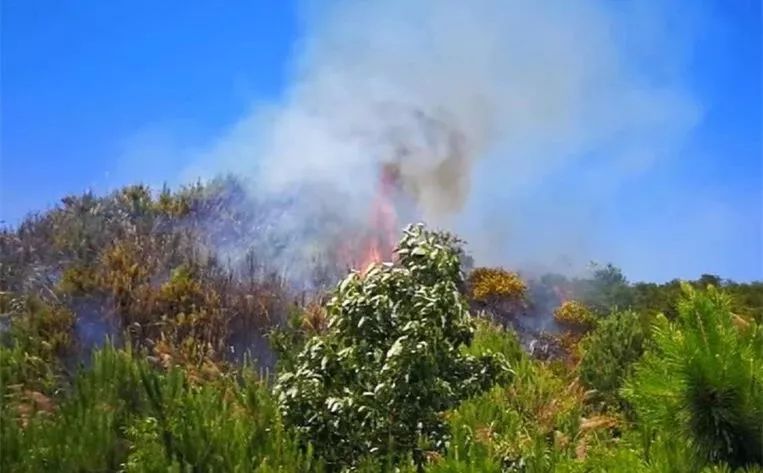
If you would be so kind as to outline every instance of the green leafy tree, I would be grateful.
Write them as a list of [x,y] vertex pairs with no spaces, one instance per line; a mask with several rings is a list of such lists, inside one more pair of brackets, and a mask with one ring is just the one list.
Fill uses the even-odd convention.
[[684,296],[678,306],[678,320],[674,323],[660,316],[654,331],[656,348],[649,351],[637,365],[635,375],[625,386],[623,393],[635,408],[643,428],[650,434],[661,436],[660,442],[680,442],[688,445],[699,463],[726,464],[732,467],[763,464],[763,332],[755,322],[739,327],[729,309],[730,299],[712,285],[704,292],[683,284]]
[[295,368],[279,375],[276,390],[284,419],[335,468],[354,465],[367,453],[391,463],[410,456],[421,466],[427,451],[443,450],[449,433],[443,413],[467,397],[483,391],[508,373],[504,357],[490,353],[477,357],[466,354],[463,348],[471,343],[474,330],[466,302],[459,291],[462,280],[459,242],[449,235],[427,231],[421,226],[412,226],[406,230],[397,250],[397,265],[377,265],[363,276],[354,272],[340,283],[328,305],[328,332],[308,341],[298,357]]
[[604,315],[617,308],[623,309],[631,306],[633,301],[631,291],[627,280],[620,269],[610,264],[602,266],[594,263],[592,263],[593,278],[578,281],[579,286],[576,290],[580,295],[581,301],[591,308],[594,312],[600,315]]

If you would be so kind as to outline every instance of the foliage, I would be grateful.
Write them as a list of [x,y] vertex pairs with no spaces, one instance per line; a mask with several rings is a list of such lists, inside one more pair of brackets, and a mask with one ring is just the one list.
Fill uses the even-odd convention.
[[[259,217],[252,207],[239,205],[242,184],[233,179],[218,179],[203,185],[188,186],[172,193],[166,186],[156,198],[147,186],[129,186],[101,198],[90,193],[63,198],[60,206],[44,214],[30,216],[16,230],[0,230],[0,289],[12,298],[38,297],[52,302],[58,314],[69,312],[76,323],[68,333],[66,343],[73,359],[87,360],[91,347],[102,345],[108,336],[116,341],[126,330],[133,345],[147,348],[170,363],[197,366],[242,358],[247,351],[262,359],[272,358],[263,337],[264,333],[285,318],[291,304],[288,288],[247,251],[241,251],[246,257],[222,263],[209,251],[226,238],[235,238],[245,248],[252,240],[246,239],[247,231]],[[34,323],[45,319],[37,316]]]
[[730,303],[728,296],[711,286],[703,293],[687,285],[683,285],[684,297],[678,306],[678,320],[672,323],[663,317],[658,319],[655,329],[655,349],[647,353],[642,361],[637,364],[635,377],[626,384],[624,395],[635,408],[642,426],[652,435],[688,445],[691,453],[702,461],[718,464],[723,462],[735,467],[763,463],[763,333],[757,324],[751,323],[741,328],[736,325],[729,309]]
[[591,308],[593,312],[602,315],[609,313],[612,309],[627,308],[632,305],[632,294],[627,280],[620,269],[610,264],[604,265],[592,264],[592,278],[578,281],[576,290],[582,302]]
[[0,343],[0,390],[6,403],[22,406],[22,410],[28,410],[36,404],[48,404],[47,399],[55,390],[58,377],[62,370],[60,359],[72,352],[74,315],[63,306],[46,302],[35,296],[13,298],[6,295],[0,296],[0,309],[10,321],[9,331],[2,333],[2,343]]
[[485,302],[492,298],[506,298],[516,300],[522,300],[525,296],[526,290],[526,286],[517,273],[509,272],[501,268],[477,268],[470,273],[468,283],[471,292],[471,296],[474,300]]
[[586,330],[591,328],[596,324],[596,320],[589,309],[581,302],[573,300],[569,300],[563,302],[554,312],[554,319],[561,325],[576,330]]
[[25,351],[49,360],[58,355],[62,355],[72,348],[73,338],[74,314],[65,307],[54,302],[48,303],[35,296],[27,296],[8,301],[9,309],[6,316],[11,317],[11,335],[14,341],[22,346]]
[[484,456],[491,460],[484,471],[553,471],[555,464],[566,456],[574,456],[579,433],[582,392],[573,380],[563,379],[546,366],[522,357],[514,366],[516,375],[511,384],[498,386],[478,397],[465,401],[449,416],[453,431],[453,454],[458,453],[462,463],[485,463]]
[[18,422],[16,408],[3,405],[2,446],[1,471],[188,471],[192,467],[196,471],[305,471],[317,466],[308,453],[302,453],[283,428],[275,404],[266,387],[245,370],[239,383],[228,377],[199,387],[189,383],[182,371],[175,369],[165,373],[153,368],[137,354],[108,347],[95,353],[89,370],[80,374],[74,384],[72,393],[51,413],[36,412],[24,425]]
[[516,333],[512,330],[507,330],[485,318],[476,318],[474,321],[475,328],[474,337],[470,345],[462,347],[465,352],[474,356],[481,356],[488,353],[498,354],[505,358],[510,364],[520,361],[524,356],[524,352]]
[[470,271],[467,282],[468,294],[473,306],[484,311],[498,320],[505,321],[523,312],[526,306],[527,286],[517,273],[507,271],[501,268],[487,268],[481,267]]
[[480,392],[506,373],[502,357],[490,354],[477,357],[462,353],[461,347],[470,345],[473,335],[473,326],[465,303],[457,289],[461,277],[458,242],[448,235],[429,232],[419,225],[406,230],[397,250],[399,262],[397,266],[378,265],[362,276],[355,272],[341,282],[328,305],[328,332],[309,340],[299,356],[296,369],[279,374],[276,390],[285,420],[333,466],[353,465],[367,453],[396,462],[411,453],[416,464],[423,464],[426,451],[443,451],[447,437],[447,427],[442,414],[461,400]]
[[[707,273],[693,281],[629,282],[615,265],[595,265],[585,278],[550,274],[527,279],[502,268],[476,268],[453,237],[413,229],[407,235],[398,265],[376,267],[367,276],[353,275],[327,296],[321,288],[333,286],[345,269],[329,254],[318,257],[313,268],[285,268],[299,273],[304,286],[292,287],[281,275],[280,244],[266,229],[284,210],[284,202],[251,202],[241,181],[228,177],[171,190],[132,185],[100,197],[91,193],[66,197],[54,209],[27,217],[15,228],[0,229],[0,471],[324,471],[346,466],[358,471],[506,472],[761,472],[761,370],[763,366],[763,282],[738,283]],[[271,370],[296,376],[279,386],[278,395],[289,384],[302,404],[289,407],[273,393]],[[456,259],[470,276],[463,282]],[[480,316],[470,319],[465,303]]]
[[612,315],[602,320],[596,328],[583,341],[583,354],[579,368],[581,382],[587,387],[596,390],[596,394],[605,402],[612,404],[619,401],[618,392],[624,381],[631,373],[633,364],[640,359],[643,354],[646,343],[646,335],[639,319],[638,315],[630,311],[624,311]]

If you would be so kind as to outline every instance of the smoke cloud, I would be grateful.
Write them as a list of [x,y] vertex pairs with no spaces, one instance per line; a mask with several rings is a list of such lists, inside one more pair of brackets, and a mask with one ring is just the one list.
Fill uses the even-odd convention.
[[496,0],[387,1],[314,3],[305,4],[305,35],[297,46],[287,89],[279,101],[257,106],[203,154],[186,175],[192,177],[229,172],[250,178],[253,200],[287,194],[301,196],[283,231],[292,237],[295,252],[304,252],[310,241],[341,233],[344,226],[364,223],[382,165],[396,165],[408,200],[401,218],[421,218],[430,223],[456,231],[468,241],[478,263],[534,265],[548,269],[570,269],[587,261],[601,203],[631,176],[645,171],[657,160],[669,157],[700,118],[700,109],[680,77],[691,43],[691,17],[682,11],[682,23],[670,7],[633,2]]

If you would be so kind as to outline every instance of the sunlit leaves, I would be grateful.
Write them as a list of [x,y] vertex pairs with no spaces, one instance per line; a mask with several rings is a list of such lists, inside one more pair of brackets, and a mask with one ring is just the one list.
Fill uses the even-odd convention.
[[297,359],[295,369],[280,374],[276,389],[284,418],[334,466],[353,465],[371,451],[375,457],[398,460],[412,454],[415,461],[422,462],[427,450],[443,450],[448,430],[442,413],[467,397],[482,391],[508,372],[502,357],[487,355],[476,357],[465,354],[460,348],[471,341],[473,334],[472,320],[458,288],[462,281],[458,241],[450,235],[426,231],[421,225],[406,230],[398,247],[398,265],[377,265],[362,275],[353,273],[340,283],[327,306],[328,332],[308,341]]
[[652,429],[669,442],[686,442],[696,457],[712,463],[724,462],[734,466],[763,463],[763,354],[758,327],[753,323],[744,328],[737,327],[729,310],[729,298],[712,286],[705,292],[700,292],[684,284],[684,296],[679,305],[677,322],[670,322],[662,317],[658,318],[654,329],[655,349],[649,352],[637,366],[635,377],[624,387],[623,394],[635,407],[640,421],[648,429]]

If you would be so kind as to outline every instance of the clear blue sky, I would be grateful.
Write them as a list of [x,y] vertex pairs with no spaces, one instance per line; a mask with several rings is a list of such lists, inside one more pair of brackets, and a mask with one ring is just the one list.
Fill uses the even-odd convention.
[[[164,142],[174,138],[151,135],[154,129],[170,128],[183,136],[184,145],[213,137],[235,121],[253,101],[270,99],[284,90],[290,54],[300,34],[298,7],[291,2],[258,0],[215,2],[146,1],[78,1],[2,0],[2,143],[0,220],[16,224],[25,213],[54,205],[61,196],[91,187],[101,189],[124,182],[113,182],[115,174],[141,180],[141,165],[162,165],[167,176],[177,171],[172,163],[140,162],[122,173],[117,162],[134,139]],[[705,112],[701,124],[692,134],[683,158],[661,163],[632,189],[619,195],[612,211],[608,239],[635,232],[632,222],[649,213],[665,211],[664,228],[644,228],[643,232],[670,232],[670,212],[693,212],[701,214],[703,210],[683,208],[693,202],[711,202],[732,210],[741,221],[739,238],[725,234],[697,251],[718,250],[714,255],[695,254],[697,260],[707,260],[707,266],[697,265],[688,252],[684,267],[668,269],[678,276],[701,269],[740,279],[763,279],[761,243],[763,199],[761,60],[761,3],[755,0],[717,0],[710,9],[711,17],[695,41],[688,82]],[[678,232],[675,238],[693,239]]]
[[75,1],[3,0],[2,5],[2,207],[0,218],[13,223],[29,211],[45,208],[64,195],[90,187],[101,188],[107,183],[128,140],[156,127],[179,129],[199,140],[211,136],[237,118],[252,100],[277,94],[282,86],[285,64],[297,32],[295,12],[289,2],[263,0],[220,2],[142,1],[114,1],[80,0]]

